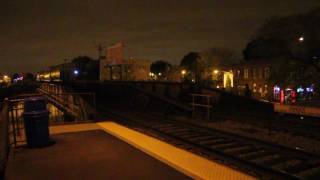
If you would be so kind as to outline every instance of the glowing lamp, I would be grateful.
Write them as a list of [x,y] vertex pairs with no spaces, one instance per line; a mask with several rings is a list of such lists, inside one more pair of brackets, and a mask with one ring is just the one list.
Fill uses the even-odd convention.
[[307,87],[306,90],[308,92],[313,92],[313,88],[311,87]]
[[297,88],[297,92],[300,93],[304,92],[304,89],[302,87],[298,87],[300,88]]
[[74,75],[78,75],[79,73],[79,71],[77,70],[75,70],[73,71]]
[[299,39],[300,42],[303,42],[304,41],[304,37],[302,36],[300,36]]
[[278,86],[274,86],[274,93],[279,93],[280,91],[280,87]]

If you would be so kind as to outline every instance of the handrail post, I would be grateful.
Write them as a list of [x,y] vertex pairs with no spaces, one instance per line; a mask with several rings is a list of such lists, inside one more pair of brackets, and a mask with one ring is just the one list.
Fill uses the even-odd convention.
[[210,118],[210,98],[211,97],[207,96],[207,115],[208,121]]
[[96,106],[96,95],[97,94],[93,93],[93,102],[94,108],[98,108]]
[[[9,153],[10,148],[9,139],[9,131],[8,112],[8,98],[5,98],[3,102],[3,105],[1,109],[0,116],[0,157],[0,179],[4,179],[4,173],[5,167]],[[2,126],[1,124],[2,122]]]
[[192,113],[192,117],[195,117],[195,97],[193,93],[192,95],[193,102],[192,105],[192,109],[193,109]]

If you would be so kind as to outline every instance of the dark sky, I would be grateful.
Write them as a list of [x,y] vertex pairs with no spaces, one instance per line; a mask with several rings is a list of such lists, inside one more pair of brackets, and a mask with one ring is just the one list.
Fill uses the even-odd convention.
[[71,58],[82,54],[97,57],[96,44],[101,43],[105,45],[110,45],[118,41],[123,41],[126,45],[126,56],[145,58],[153,60],[164,59],[177,64],[185,54],[191,51],[198,51],[213,47],[225,47],[233,49],[240,53],[250,37],[266,18],[276,15],[285,15],[304,12],[320,5],[320,0],[51,0],[0,0],[0,72],[25,72],[30,71],[35,72],[51,65],[63,62],[63,58]]

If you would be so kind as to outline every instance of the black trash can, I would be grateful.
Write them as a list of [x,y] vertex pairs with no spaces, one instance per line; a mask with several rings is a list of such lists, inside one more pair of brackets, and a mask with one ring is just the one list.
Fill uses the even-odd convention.
[[49,112],[47,109],[47,102],[45,98],[43,97],[32,97],[30,98],[26,98],[24,102],[24,111],[23,115],[25,127],[25,131],[27,142],[28,147],[41,147],[49,145]]

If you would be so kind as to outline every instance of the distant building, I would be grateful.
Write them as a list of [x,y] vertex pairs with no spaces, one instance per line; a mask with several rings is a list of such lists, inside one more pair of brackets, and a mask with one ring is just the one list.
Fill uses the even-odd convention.
[[125,65],[128,70],[127,73],[127,79],[125,80],[148,80],[151,78],[149,77],[150,71],[151,61],[147,59],[140,59],[134,58],[130,58],[126,61],[126,65]]
[[244,90],[246,85],[248,85],[250,90],[251,90],[253,97],[257,98],[268,99],[272,98],[273,94],[273,86],[275,86],[268,81],[273,64],[266,60],[262,60],[256,61],[252,60],[251,62],[248,62],[237,65],[232,68],[232,70],[234,78],[234,86],[236,90],[238,93],[243,95]]
[[150,78],[149,73],[150,75],[150,69],[151,61],[146,59],[131,58],[127,59],[124,58],[124,47],[123,43],[118,43],[108,48],[107,47],[105,59],[101,59],[100,62],[100,81],[112,80],[123,81],[132,81],[149,80]]
[[235,91],[239,93],[239,94],[243,94],[245,86],[247,85],[251,91],[254,98],[280,102],[285,103],[294,103],[298,101],[310,99],[315,95],[314,90],[314,84],[311,84],[303,86],[299,84],[293,83],[289,85],[282,85],[289,83],[277,81],[274,76],[271,81],[272,73],[279,73],[281,69],[283,58],[274,58],[272,59],[263,59],[253,60],[234,66],[233,66],[232,70],[234,77]]

